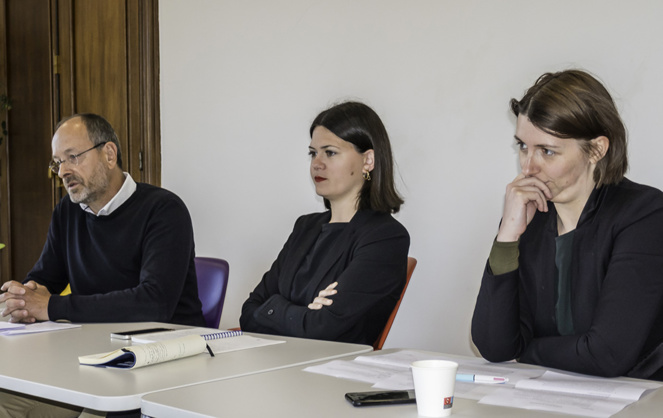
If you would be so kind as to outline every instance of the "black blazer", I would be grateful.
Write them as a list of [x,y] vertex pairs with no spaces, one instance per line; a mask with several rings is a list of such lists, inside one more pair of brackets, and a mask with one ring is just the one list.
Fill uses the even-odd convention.
[[555,311],[557,274],[555,264],[556,211],[553,204],[549,203],[549,213],[537,212],[519,242],[520,257],[518,270],[495,276],[486,266],[471,325],[473,339],[482,356],[491,361],[504,361],[516,358],[523,362],[582,373],[609,377],[622,375],[663,380],[663,246],[663,192],[625,179],[618,184],[603,186],[592,193],[577,224],[573,243],[571,304],[575,335],[561,336],[557,330]]
[[334,303],[319,310],[311,310],[305,305],[297,305],[289,300],[295,275],[315,242],[321,230],[322,225],[329,222],[331,215],[329,211],[301,216],[297,221],[291,234],[270,270],[264,276],[242,307],[240,322],[241,328],[246,331],[327,340],[372,344],[383,328],[401,293],[406,280],[407,260],[409,245],[409,235],[405,228],[389,214],[370,211],[358,211],[322,260],[323,274],[310,279],[316,281],[316,286],[311,286],[309,303],[331,283],[338,280],[337,294],[332,297]]

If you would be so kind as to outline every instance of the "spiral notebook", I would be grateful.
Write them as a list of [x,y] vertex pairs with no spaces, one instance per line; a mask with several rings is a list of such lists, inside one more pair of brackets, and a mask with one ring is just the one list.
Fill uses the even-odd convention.
[[159,332],[155,333],[132,336],[132,343],[148,343],[173,339],[190,335],[199,335],[203,337],[215,354],[277,344],[286,342],[284,340],[280,340],[256,337],[243,334],[242,331],[230,331],[198,327],[171,331]]

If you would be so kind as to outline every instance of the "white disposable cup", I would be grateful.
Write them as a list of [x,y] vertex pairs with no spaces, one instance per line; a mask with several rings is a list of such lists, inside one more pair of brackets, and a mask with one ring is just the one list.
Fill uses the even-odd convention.
[[412,362],[411,366],[413,377],[418,415],[425,417],[444,417],[450,415],[453,404],[454,390],[458,365],[456,362],[441,360],[424,360]]

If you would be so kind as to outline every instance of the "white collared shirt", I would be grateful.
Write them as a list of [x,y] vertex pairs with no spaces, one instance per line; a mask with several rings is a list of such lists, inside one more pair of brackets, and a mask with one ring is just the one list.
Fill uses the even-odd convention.
[[90,209],[88,205],[81,203],[80,206],[86,212],[94,214],[97,216],[107,216],[109,215],[127,201],[136,190],[137,186],[135,181],[132,178],[128,172],[124,172],[125,180],[122,186],[115,196],[103,207],[96,214]]

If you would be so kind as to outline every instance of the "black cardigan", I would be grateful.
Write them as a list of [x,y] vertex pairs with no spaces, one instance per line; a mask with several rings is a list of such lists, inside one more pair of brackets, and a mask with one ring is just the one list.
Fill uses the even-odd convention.
[[310,278],[318,284],[311,287],[310,302],[331,283],[338,281],[337,294],[332,297],[334,303],[319,310],[311,310],[305,305],[297,305],[289,300],[295,275],[318,236],[322,225],[330,221],[330,212],[316,213],[300,217],[295,224],[294,229],[274,263],[243,305],[240,321],[241,328],[245,331],[327,340],[372,344],[384,326],[405,284],[409,241],[409,236],[405,228],[389,214],[369,211],[359,211],[355,215],[321,261],[325,274]]
[[617,185],[605,186],[593,191],[583,211],[575,231],[571,272],[572,313],[575,335],[560,336],[555,322],[556,282],[555,253],[556,221],[557,215],[553,204],[549,204],[549,213],[538,212],[520,239],[519,269],[495,277],[486,265],[472,321],[472,337],[481,354],[490,361],[503,361],[517,359],[522,362],[600,376],[628,376],[662,379],[661,365],[651,359],[663,360],[663,216],[663,192],[625,179]]

